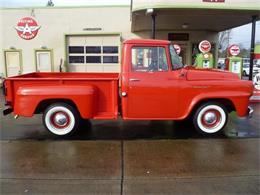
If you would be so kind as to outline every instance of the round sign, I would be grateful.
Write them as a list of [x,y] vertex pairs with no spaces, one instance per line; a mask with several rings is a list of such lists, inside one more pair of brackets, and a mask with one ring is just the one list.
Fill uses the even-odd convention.
[[199,45],[199,49],[202,53],[206,53],[210,51],[211,49],[211,45],[209,41],[205,40],[204,40],[202,41],[201,41]]
[[40,27],[34,19],[30,17],[26,17],[21,19],[20,19],[15,28],[16,29],[18,34],[21,38],[26,40],[30,40],[36,37],[37,34]]
[[233,56],[237,56],[240,52],[240,49],[238,45],[234,44],[232,45],[228,48],[229,54]]
[[179,55],[181,51],[181,47],[177,44],[174,44],[174,48],[177,54]]

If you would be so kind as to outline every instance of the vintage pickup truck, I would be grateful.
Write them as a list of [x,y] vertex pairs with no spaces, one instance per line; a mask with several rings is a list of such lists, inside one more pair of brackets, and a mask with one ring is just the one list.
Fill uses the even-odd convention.
[[199,69],[189,66],[183,66],[173,47],[169,41],[136,39],[124,41],[122,52],[122,59],[121,73],[30,73],[5,79],[4,84],[4,91],[7,107],[4,111],[5,115],[13,112],[16,118],[17,116],[31,117],[35,114],[43,113],[43,122],[47,130],[58,136],[63,136],[72,134],[79,126],[80,122],[87,119],[116,119],[120,116],[125,120],[181,120],[190,118],[194,125],[195,129],[204,134],[213,134],[221,132],[227,123],[228,117],[228,113],[235,111],[239,117],[245,117],[252,114],[253,110],[248,106],[250,97],[253,92],[253,82],[240,80],[237,75],[226,71],[211,69]]

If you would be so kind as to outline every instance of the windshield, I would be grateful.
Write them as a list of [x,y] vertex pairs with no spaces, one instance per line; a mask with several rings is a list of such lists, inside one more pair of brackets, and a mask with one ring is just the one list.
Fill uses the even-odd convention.
[[174,45],[170,45],[169,47],[170,51],[171,61],[173,70],[179,69],[183,67],[183,65],[180,59],[180,56],[176,54],[175,50],[173,46]]

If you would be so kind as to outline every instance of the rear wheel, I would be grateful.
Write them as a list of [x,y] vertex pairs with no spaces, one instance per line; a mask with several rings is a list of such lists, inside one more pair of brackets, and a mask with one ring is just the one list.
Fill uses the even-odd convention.
[[43,121],[44,125],[48,131],[55,135],[60,137],[70,135],[74,133],[77,129],[79,125],[80,117],[78,111],[73,107],[67,104],[63,103],[57,103],[50,105],[45,111],[43,115]]
[[228,119],[228,115],[225,107],[221,104],[214,102],[210,102],[202,105],[197,109],[195,113],[193,118],[193,122],[194,126],[198,132],[205,135],[206,134],[216,134],[221,132],[224,128],[226,124]]

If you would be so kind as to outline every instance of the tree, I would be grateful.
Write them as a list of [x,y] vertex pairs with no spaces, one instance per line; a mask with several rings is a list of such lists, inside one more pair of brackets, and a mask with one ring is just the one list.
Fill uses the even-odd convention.
[[239,43],[241,44],[238,44],[240,49],[240,53],[239,56],[243,58],[250,58],[250,48],[246,48],[242,45],[244,44]]
[[219,57],[226,57],[226,52],[229,45],[229,42],[231,38],[231,30],[225,30],[227,31],[223,31],[219,33],[219,40],[218,38],[219,46]]
[[52,0],[48,0],[47,5],[45,6],[49,7],[53,7],[54,6],[54,2],[53,4]]

